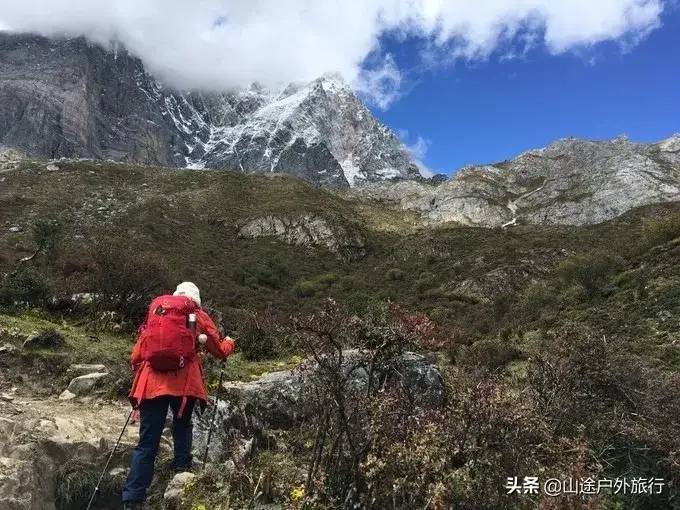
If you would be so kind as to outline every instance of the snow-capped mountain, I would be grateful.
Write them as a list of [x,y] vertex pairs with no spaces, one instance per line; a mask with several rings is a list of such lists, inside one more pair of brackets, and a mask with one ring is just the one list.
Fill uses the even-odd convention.
[[376,120],[339,75],[327,75],[307,84],[290,85],[278,91],[268,90],[256,85],[245,91],[220,94],[165,94],[157,87],[149,91],[149,97],[162,103],[161,112],[170,119],[184,141],[183,155],[187,167],[239,169],[246,172],[287,172],[329,186],[357,185],[363,182],[385,179],[417,177],[419,173],[410,155],[392,132]]
[[143,63],[123,50],[109,51],[80,39],[53,40],[31,35],[0,34],[0,145],[19,147],[30,154],[49,158],[68,157],[98,158],[200,169],[207,168],[239,170],[245,172],[286,172],[323,186],[341,187],[392,178],[416,178],[420,175],[413,158],[392,132],[373,117],[340,76],[328,75],[306,84],[293,84],[279,90],[268,90],[256,84],[244,91],[215,93],[179,92],[165,87],[145,69]]

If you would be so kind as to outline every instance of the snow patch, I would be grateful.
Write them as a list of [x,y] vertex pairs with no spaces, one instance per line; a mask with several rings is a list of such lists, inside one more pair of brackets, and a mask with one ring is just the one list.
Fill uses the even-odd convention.
[[343,171],[345,178],[351,187],[355,186],[358,180],[363,180],[365,177],[360,167],[356,165],[353,159],[353,155],[351,153],[348,157],[339,163]]

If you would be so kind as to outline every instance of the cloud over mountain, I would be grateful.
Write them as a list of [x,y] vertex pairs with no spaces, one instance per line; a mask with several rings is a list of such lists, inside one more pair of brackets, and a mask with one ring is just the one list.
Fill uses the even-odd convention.
[[257,81],[269,86],[295,81],[309,81],[329,71],[338,71],[377,106],[384,108],[399,96],[401,72],[394,58],[380,47],[381,37],[387,33],[424,42],[420,58],[440,62],[487,59],[502,45],[542,46],[550,53],[557,54],[607,41],[619,41],[634,44],[659,25],[663,0],[489,0],[477,2],[462,0],[366,0],[359,2],[299,0],[256,0],[242,1],[208,0],[196,2],[181,0],[117,0],[105,3],[86,0],[0,0],[0,30],[37,32],[46,35],[83,35],[99,43],[120,42],[144,61],[147,67],[165,81],[182,88],[215,89],[241,87]]

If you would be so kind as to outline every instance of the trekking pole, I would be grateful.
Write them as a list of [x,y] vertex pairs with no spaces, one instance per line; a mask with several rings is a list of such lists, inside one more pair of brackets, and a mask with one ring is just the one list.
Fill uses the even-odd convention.
[[121,432],[118,438],[111,453],[108,458],[105,466],[102,472],[99,477],[98,481],[89,501],[87,506],[87,510],[91,510],[90,509],[95,499],[100,487],[100,485],[111,461],[114,454],[119,446],[124,433],[129,423],[131,418],[134,411],[134,407],[130,412],[125,423]]
[[205,470],[209,448],[210,443],[214,426],[216,416],[218,408],[220,392],[223,380],[224,368],[224,362],[222,362],[220,372],[219,381],[216,393],[215,401],[215,405],[211,419],[206,445],[203,457],[203,465],[202,470]]

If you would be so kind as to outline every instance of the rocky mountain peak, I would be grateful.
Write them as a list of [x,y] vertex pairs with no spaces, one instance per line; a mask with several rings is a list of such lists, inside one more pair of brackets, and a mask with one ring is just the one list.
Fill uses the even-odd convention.
[[598,223],[611,219],[631,209],[650,204],[680,200],[680,136],[675,135],[665,140],[650,144],[632,142],[623,136],[602,142],[572,138],[559,140],[544,148],[527,151],[513,159],[489,165],[467,166],[438,186],[416,182],[376,183],[354,192],[359,196],[391,201],[403,209],[420,211],[428,223],[435,224],[454,222],[472,226],[507,227],[518,224],[561,224],[578,225]]
[[146,71],[142,62],[130,55],[123,48],[105,49],[81,39],[47,39],[39,36],[0,34],[0,144],[21,148],[31,155],[50,158],[67,157],[97,158],[169,166],[239,170],[245,172],[280,172],[292,174],[318,185],[337,188],[391,178],[415,178],[420,175],[412,157],[397,137],[371,114],[340,75],[331,73],[310,82],[273,89],[255,83],[245,90],[217,92],[178,91],[163,85]]
[[661,141],[658,145],[659,151],[667,153],[676,153],[677,156],[680,157],[680,133],[676,133],[670,137],[665,140]]

